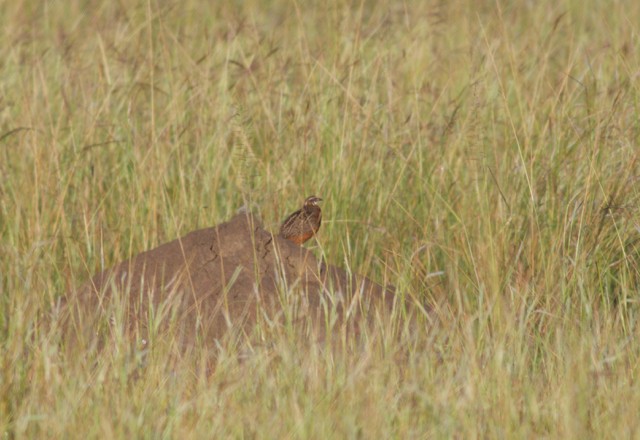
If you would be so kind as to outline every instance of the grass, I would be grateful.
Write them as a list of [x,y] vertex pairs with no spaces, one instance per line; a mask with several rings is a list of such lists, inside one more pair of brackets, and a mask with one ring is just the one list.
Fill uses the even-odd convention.
[[[640,436],[639,343],[639,242],[640,40],[640,2],[474,2],[329,1],[325,6],[303,1],[165,2],[150,0],[135,5],[115,2],[4,2],[0,9],[0,433],[7,438],[255,437],[266,438],[419,438],[482,437],[627,438]],[[229,340],[220,343],[215,373],[206,375],[196,350],[169,364],[170,336],[150,352],[120,340],[115,351],[98,354],[64,346],[59,330],[45,324],[60,299],[95,272],[193,230],[226,221],[243,203],[252,206],[272,228],[312,192],[324,198],[325,220],[318,240],[328,260],[397,287],[400,294],[432,305],[437,320],[414,331],[391,335],[334,351],[306,344],[293,332],[275,331],[268,347],[243,348]]]

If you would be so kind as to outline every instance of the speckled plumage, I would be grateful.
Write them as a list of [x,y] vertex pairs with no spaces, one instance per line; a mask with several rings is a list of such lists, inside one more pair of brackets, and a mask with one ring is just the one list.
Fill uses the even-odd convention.
[[299,245],[301,245],[315,235],[320,228],[322,216],[321,210],[317,203],[323,200],[315,196],[311,196],[306,199],[302,208],[294,212],[287,217],[280,228],[280,236],[293,242]]

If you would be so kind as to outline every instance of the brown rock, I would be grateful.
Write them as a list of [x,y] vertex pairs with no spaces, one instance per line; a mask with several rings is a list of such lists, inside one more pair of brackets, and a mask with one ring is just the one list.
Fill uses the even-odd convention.
[[147,341],[168,327],[176,329],[184,346],[190,346],[197,340],[212,348],[218,339],[230,333],[250,338],[256,334],[258,321],[268,322],[270,326],[301,323],[299,330],[316,339],[324,339],[328,332],[326,324],[331,323],[329,329],[346,325],[349,331],[361,332],[363,326],[382,316],[388,316],[393,306],[394,296],[392,292],[362,276],[348,274],[344,270],[318,261],[312,252],[265,230],[257,217],[245,212],[216,227],[199,230],[139,255],[97,275],[77,292],[72,323],[74,334],[85,336],[83,342],[100,340],[114,332]]

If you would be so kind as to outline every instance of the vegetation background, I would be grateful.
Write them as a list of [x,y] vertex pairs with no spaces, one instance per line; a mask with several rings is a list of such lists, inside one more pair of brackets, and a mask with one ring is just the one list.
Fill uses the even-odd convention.
[[[227,438],[462,438],[477,437],[632,438],[640,436],[639,281],[640,2],[563,0],[553,2],[461,1],[248,1],[44,2],[14,0],[0,3],[0,435],[4,438]],[[225,221],[244,203],[252,206],[272,229],[311,193],[324,197],[325,220],[316,249],[331,262],[395,285],[403,297],[431,305],[432,314],[419,329],[355,348],[332,351],[303,344],[284,331],[267,347],[252,347],[241,360],[234,346],[221,343],[215,373],[207,376],[190,358],[168,364],[160,348],[140,366],[141,351],[126,345],[92,359],[80,350],[63,350],[58,329],[45,324],[60,299],[95,273],[137,253],[195,230]]]

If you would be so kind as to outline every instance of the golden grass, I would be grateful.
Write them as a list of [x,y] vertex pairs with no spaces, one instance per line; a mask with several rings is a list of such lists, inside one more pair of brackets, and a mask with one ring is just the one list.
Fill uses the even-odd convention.
[[[481,437],[627,438],[639,436],[640,392],[638,385],[639,198],[640,83],[639,42],[640,2],[475,2],[330,1],[324,6],[302,1],[162,2],[150,0],[136,5],[119,2],[4,2],[0,9],[0,435],[11,438],[162,437],[368,438]],[[58,329],[44,325],[58,301],[95,272],[194,229],[225,221],[243,203],[254,207],[272,228],[311,192],[325,198],[320,244],[327,260],[396,286],[404,297],[433,305],[437,319],[421,331],[381,332],[381,338],[331,351],[304,343],[291,332],[275,330],[267,347],[238,347],[232,340],[221,342],[214,375],[205,375],[197,350],[167,365],[170,338],[149,352],[118,340],[113,351],[99,354],[63,347]]]

